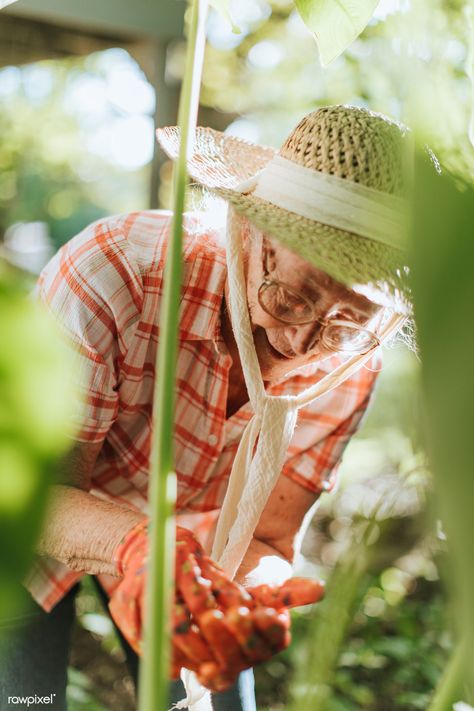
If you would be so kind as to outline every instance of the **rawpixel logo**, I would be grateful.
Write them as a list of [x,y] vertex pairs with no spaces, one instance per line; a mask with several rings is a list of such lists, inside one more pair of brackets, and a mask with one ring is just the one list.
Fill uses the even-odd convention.
[[42,704],[48,705],[52,704],[57,693],[52,693],[45,696],[39,696],[35,694],[34,696],[8,696],[8,704],[16,705],[20,704],[28,706],[35,704],[35,705]]

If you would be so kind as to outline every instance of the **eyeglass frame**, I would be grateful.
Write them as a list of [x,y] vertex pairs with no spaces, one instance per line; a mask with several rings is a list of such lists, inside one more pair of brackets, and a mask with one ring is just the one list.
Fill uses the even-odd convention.
[[380,346],[381,342],[376,333],[350,320],[329,318],[330,319],[317,318],[313,318],[300,322],[288,321],[276,316],[266,308],[262,302],[261,295],[268,287],[273,286],[281,287],[310,306],[314,314],[315,305],[310,299],[300,292],[284,282],[269,278],[270,274],[268,267],[268,252],[263,242],[262,247],[262,258],[263,280],[258,289],[257,294],[257,299],[260,306],[266,313],[279,322],[289,325],[306,325],[312,323],[319,323],[321,328],[315,341],[312,343],[311,348],[320,340],[327,348],[333,352],[342,352],[341,349],[336,349],[326,343],[323,338],[324,332],[328,325],[343,326],[352,328],[357,331],[362,331],[371,336],[373,343],[364,351],[342,351],[347,352],[359,353],[361,355],[368,353],[371,349]]

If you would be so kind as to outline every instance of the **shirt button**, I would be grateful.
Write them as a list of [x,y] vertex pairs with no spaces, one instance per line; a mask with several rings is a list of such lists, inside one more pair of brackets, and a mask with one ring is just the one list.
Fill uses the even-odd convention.
[[218,441],[218,437],[214,434],[210,434],[208,438],[208,442],[211,446],[215,446],[216,445]]

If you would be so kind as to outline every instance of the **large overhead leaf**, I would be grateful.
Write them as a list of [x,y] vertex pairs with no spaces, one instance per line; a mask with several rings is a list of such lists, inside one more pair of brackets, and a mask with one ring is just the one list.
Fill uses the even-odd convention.
[[354,41],[367,25],[378,3],[378,0],[295,0],[295,4],[304,22],[314,34],[319,50],[322,65],[327,65],[336,58]]

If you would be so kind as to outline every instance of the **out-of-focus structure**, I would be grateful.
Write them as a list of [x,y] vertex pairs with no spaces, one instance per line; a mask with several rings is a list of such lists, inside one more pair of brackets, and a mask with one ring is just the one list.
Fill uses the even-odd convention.
[[[178,89],[175,82],[169,81],[166,74],[166,56],[169,45],[183,36],[183,20],[186,4],[184,0],[135,0],[132,4],[126,0],[23,0],[0,0],[0,66],[19,65],[46,59],[59,59],[71,56],[82,56],[112,47],[121,47],[127,50],[139,63],[156,92],[155,125],[165,125],[175,122],[177,109]],[[156,207],[160,165],[163,158],[155,150],[150,187],[150,207]]]

